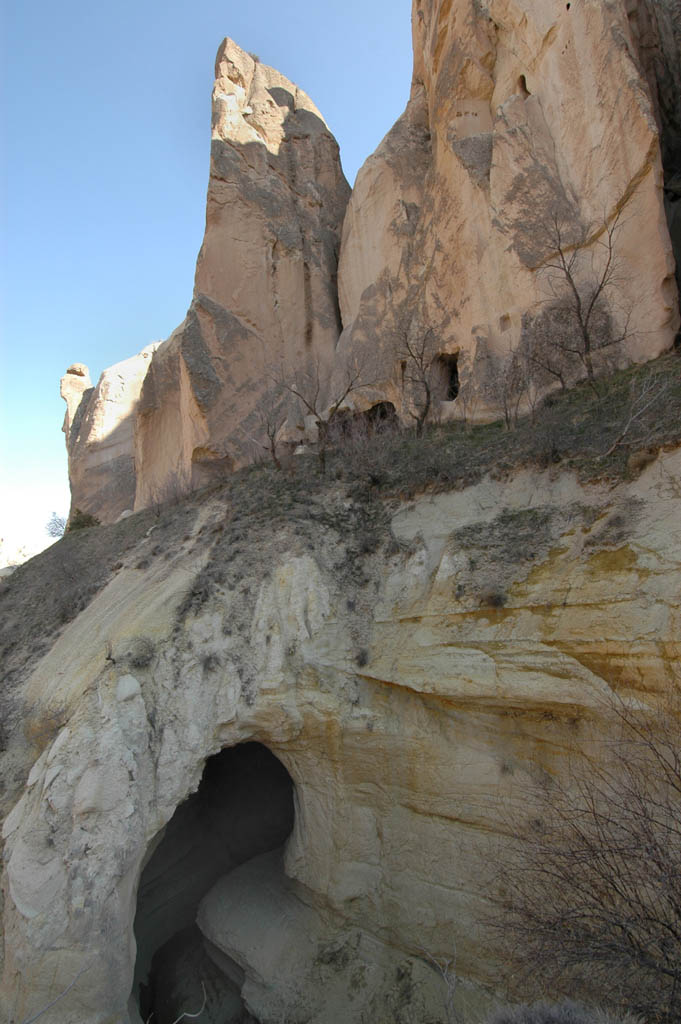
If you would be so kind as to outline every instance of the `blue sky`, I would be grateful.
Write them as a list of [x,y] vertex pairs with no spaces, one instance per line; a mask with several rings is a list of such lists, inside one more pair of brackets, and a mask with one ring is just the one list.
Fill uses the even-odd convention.
[[68,501],[59,379],[71,361],[86,362],[94,382],[103,368],[135,353],[151,341],[165,338],[183,319],[191,297],[195,261],[203,233],[210,136],[210,100],[215,52],[225,34],[286,75],[312,96],[339,141],[344,168],[349,181],[405,107],[411,79],[410,0],[346,0],[341,4],[295,0],[261,0],[257,5],[209,0],[121,0],[112,6],[77,0],[5,1],[2,37],[2,252],[0,476],[0,538],[40,535],[51,510],[66,512]]

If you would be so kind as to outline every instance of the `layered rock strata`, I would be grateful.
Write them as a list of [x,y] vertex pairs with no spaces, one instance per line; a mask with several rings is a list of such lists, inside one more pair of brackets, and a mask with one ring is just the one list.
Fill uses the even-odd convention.
[[[487,479],[465,490],[366,509],[339,490],[269,519],[207,499],[191,519],[177,507],[179,542],[158,527],[126,554],[110,582],[61,633],[14,695],[25,716],[4,740],[4,968],[2,995],[5,1020],[23,1021],[65,991],[49,1013],[52,1024],[127,1024],[140,1019],[132,996],[136,957],[134,917],[150,904],[137,896],[145,867],[172,827],[176,811],[198,787],[208,758],[249,741],[264,745],[286,769],[294,785],[294,820],[281,871],[271,861],[242,863],[195,907],[214,964],[238,981],[246,1007],[260,1019],[275,1022],[303,1018],[306,1010],[330,1021],[345,990],[350,1020],[360,1007],[373,1021],[445,1020],[446,989],[431,960],[456,958],[458,1008],[470,1021],[487,1006],[480,984],[497,981],[494,943],[479,936],[493,878],[480,867],[504,859],[505,837],[532,813],[527,794],[537,776],[563,778],[575,748],[587,746],[598,759],[598,736],[609,726],[602,702],[614,688],[624,700],[653,701],[679,668],[681,626],[678,581],[681,564],[681,450],[664,452],[633,481],[583,484],[564,470],[523,470],[511,479]],[[195,877],[194,838],[179,831],[190,858],[162,857],[156,878]],[[27,764],[38,754],[24,786],[18,764]],[[289,984],[281,982],[286,965],[296,967]],[[390,989],[399,1002],[372,997]],[[247,904],[235,908],[235,885]]]
[[[548,269],[556,260],[558,235],[568,258],[579,248],[576,283],[586,304],[590,281],[603,273],[608,228],[616,224],[614,251],[618,273],[604,292],[598,343],[618,337],[623,341],[607,350],[618,361],[649,359],[672,345],[679,322],[673,258],[664,213],[659,113],[672,151],[678,96],[674,93],[676,44],[667,24],[678,15],[673,2],[650,14],[653,5],[586,0],[573,4],[511,0],[413,0],[414,73],[408,109],[360,171],[344,225],[338,291],[344,327],[342,350],[352,353],[377,344],[393,368],[392,386],[385,393],[399,409],[405,406],[404,370],[407,340],[413,344],[430,334],[428,356],[457,356],[461,401],[451,403],[446,374],[438,390],[444,416],[499,412],[498,380],[512,354],[528,352],[550,329],[544,314],[561,304],[568,314],[555,329],[566,330],[576,311],[566,276]],[[639,6],[649,42],[645,67],[637,47]]]

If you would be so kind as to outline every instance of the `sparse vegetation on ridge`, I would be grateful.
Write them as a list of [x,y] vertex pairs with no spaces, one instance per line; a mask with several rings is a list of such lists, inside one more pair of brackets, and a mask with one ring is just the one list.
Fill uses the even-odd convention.
[[[143,511],[117,524],[68,531],[60,541],[24,565],[0,585],[0,653],[7,673],[47,650],[57,630],[80,612],[108,581],[127,552],[135,550],[135,567],[141,571],[170,550],[189,529],[201,505],[211,497],[224,503],[227,515],[212,543],[219,541],[229,563],[246,542],[253,549],[262,528],[273,531],[287,524],[303,538],[308,524],[351,531],[350,551],[361,556],[376,550],[382,537],[388,537],[386,500],[410,498],[421,492],[460,489],[480,481],[487,473],[502,477],[525,466],[554,467],[577,472],[583,479],[620,478],[636,474],[664,447],[681,441],[681,356],[675,351],[652,362],[616,373],[601,383],[598,398],[586,383],[549,397],[535,415],[523,418],[514,430],[506,430],[503,420],[469,429],[460,423],[430,426],[420,437],[389,422],[376,430],[357,430],[338,435],[334,445],[328,447],[326,473],[322,475],[313,449],[308,456],[290,456],[282,471],[270,459],[236,473],[206,491],[193,493],[181,502]],[[661,398],[632,420],[632,404],[650,381],[665,382]],[[213,569],[200,574],[185,599],[186,611],[202,602],[204,576],[226,571],[212,559]]]
[[[613,696],[603,709],[609,720],[608,735],[599,744],[596,758],[576,747],[567,776],[560,781],[546,775],[525,793],[532,814],[526,825],[513,821],[514,841],[504,857],[492,929],[502,940],[511,987],[515,990],[558,993],[607,1003],[613,1009],[641,1014],[649,1024],[677,1024],[681,1019],[681,711],[677,681],[672,683],[655,711]],[[552,1019],[568,1021],[569,1016],[550,1017],[516,1016],[517,1023]],[[513,1024],[513,1016],[501,1020]]]

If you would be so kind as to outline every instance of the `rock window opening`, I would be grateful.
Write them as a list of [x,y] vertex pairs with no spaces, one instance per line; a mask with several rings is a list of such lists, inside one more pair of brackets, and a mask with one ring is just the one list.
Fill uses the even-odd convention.
[[437,393],[441,401],[446,402],[454,401],[458,395],[459,391],[458,354],[442,354],[437,356],[436,360],[437,380]]
[[526,77],[523,73],[519,78],[518,83],[518,92],[526,99],[531,95],[528,88],[527,83]]
[[246,1024],[253,1021],[240,998],[243,975],[239,967],[203,936],[196,922],[199,903],[220,879],[249,860],[282,847],[291,833],[294,820],[293,781],[280,761],[262,744],[250,742],[223,751],[207,760],[198,790],[182,803],[153,845],[140,879],[134,928],[138,952],[131,1000],[143,1024],[172,1024],[182,1013],[197,1011],[206,995],[206,1005],[201,1017],[202,1024]]
[[341,443],[350,439],[361,440],[381,433],[397,424],[397,416],[395,406],[391,403],[386,401],[377,403],[364,411],[358,412],[341,411],[334,419],[330,433],[331,440],[336,443]]
[[384,426],[392,425],[397,422],[397,418],[395,406],[390,402],[384,401],[371,406],[364,415],[369,426],[375,430],[379,430]]

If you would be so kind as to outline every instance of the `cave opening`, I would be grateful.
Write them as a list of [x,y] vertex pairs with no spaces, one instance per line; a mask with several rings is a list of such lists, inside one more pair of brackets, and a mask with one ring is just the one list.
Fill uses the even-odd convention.
[[439,380],[436,381],[436,390],[439,394],[440,400],[444,402],[450,402],[455,400],[459,393],[459,388],[458,353],[450,354],[444,353],[437,356],[436,361],[436,368],[438,373]]
[[154,840],[140,878],[134,927],[137,955],[131,1001],[144,1024],[171,1024],[182,1014],[204,1008],[200,1019],[207,1024],[246,1024],[253,1021],[239,996],[244,974],[235,962],[230,962],[202,935],[196,922],[199,903],[220,879],[245,862],[283,846],[292,831],[294,820],[294,785],[286,768],[262,743],[250,742],[227,748],[207,760],[198,790],[179,806],[163,831]]

